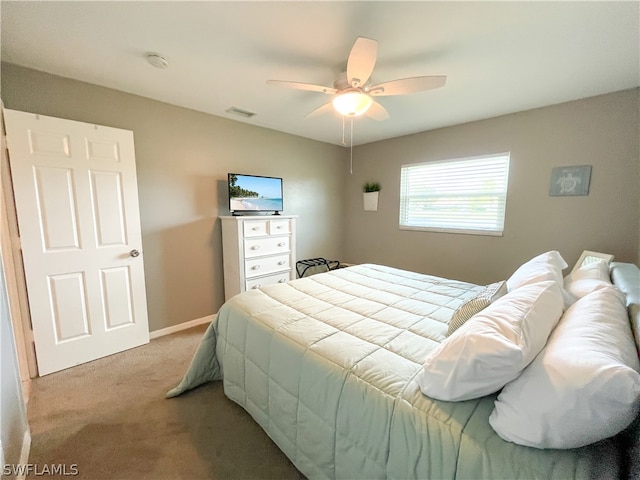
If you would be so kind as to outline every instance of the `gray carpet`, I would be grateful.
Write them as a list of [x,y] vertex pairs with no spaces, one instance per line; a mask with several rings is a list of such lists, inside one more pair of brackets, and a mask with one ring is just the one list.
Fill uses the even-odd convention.
[[34,380],[28,410],[32,441],[29,463],[42,465],[65,464],[68,473],[75,463],[79,474],[75,478],[98,480],[185,479],[300,479],[304,478],[246,412],[224,396],[221,382],[214,382],[172,399],[164,399],[165,392],[178,383],[188,366],[205,326],[201,326],[154,340],[150,344]]

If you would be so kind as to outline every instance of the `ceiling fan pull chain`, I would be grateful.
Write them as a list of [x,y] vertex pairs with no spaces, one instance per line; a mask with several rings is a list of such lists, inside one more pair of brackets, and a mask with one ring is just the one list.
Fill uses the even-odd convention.
[[350,143],[350,174],[353,174],[353,128],[354,122],[353,117],[350,118],[351,122],[351,126],[350,131],[351,136]]
[[342,140],[341,144],[342,146],[346,146],[345,137],[345,118],[343,115],[342,120]]

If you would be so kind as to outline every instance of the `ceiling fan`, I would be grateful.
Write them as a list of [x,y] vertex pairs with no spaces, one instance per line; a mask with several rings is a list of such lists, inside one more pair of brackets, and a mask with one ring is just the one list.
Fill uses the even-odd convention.
[[377,58],[378,41],[358,36],[350,52],[347,63],[347,70],[334,83],[333,87],[298,82],[275,80],[267,80],[267,84],[276,85],[299,90],[304,90],[322,93],[334,96],[332,101],[309,113],[307,117],[327,112],[333,108],[342,115],[348,117],[356,117],[364,114],[378,121],[386,120],[389,116],[387,110],[379,103],[372,98],[375,97],[410,94],[442,87],[446,82],[446,76],[420,76],[394,80],[378,84],[371,85],[371,77]]

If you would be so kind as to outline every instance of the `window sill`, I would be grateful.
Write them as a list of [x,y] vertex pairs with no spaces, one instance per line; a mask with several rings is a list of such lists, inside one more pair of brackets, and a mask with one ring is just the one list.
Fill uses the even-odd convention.
[[426,232],[441,233],[458,234],[471,235],[490,236],[503,237],[503,231],[477,230],[455,229],[450,229],[429,227],[409,226],[403,225],[399,225],[399,230],[422,231]]

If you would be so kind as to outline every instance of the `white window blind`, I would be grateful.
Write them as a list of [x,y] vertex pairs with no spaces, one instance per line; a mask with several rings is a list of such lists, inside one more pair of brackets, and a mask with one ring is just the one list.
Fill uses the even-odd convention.
[[486,156],[401,166],[400,228],[493,235],[503,235],[510,153],[502,153]]

